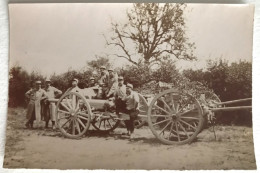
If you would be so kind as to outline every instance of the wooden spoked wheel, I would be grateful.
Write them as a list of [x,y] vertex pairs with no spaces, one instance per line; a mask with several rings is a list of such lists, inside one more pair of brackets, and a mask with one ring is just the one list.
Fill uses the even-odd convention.
[[80,137],[84,134],[85,134],[88,129],[90,125],[91,119],[91,109],[89,104],[84,97],[79,94],[80,93],[73,92],[70,92],[66,93],[58,100],[56,108],[56,122],[58,127],[62,133],[64,135],[69,138],[76,138]]
[[157,95],[152,101],[148,109],[148,124],[152,132],[162,143],[171,145],[172,144],[184,144],[192,142],[196,137],[202,128],[204,120],[202,115],[202,111],[201,107],[199,103],[195,98],[190,95],[186,93],[180,93],[173,89],[168,89]]
[[120,123],[120,120],[119,120],[117,115],[113,112],[107,112],[109,111],[105,112],[96,113],[96,117],[97,118],[93,119],[92,124],[94,128],[100,131],[107,132],[112,131],[118,127]]

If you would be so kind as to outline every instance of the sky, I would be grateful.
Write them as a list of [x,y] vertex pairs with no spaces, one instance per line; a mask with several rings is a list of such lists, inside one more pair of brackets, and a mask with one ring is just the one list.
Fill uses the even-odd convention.
[[[103,34],[108,35],[111,29],[111,20],[121,22],[127,22],[126,15],[126,10],[132,7],[132,4],[93,4],[87,3],[79,4],[73,3],[67,4],[59,3],[57,4],[53,3],[51,4],[9,4],[10,30],[10,38],[9,67],[18,64],[25,68],[29,72],[38,71],[47,76],[54,73],[59,74],[65,72],[69,69],[78,70],[84,67],[87,62],[95,59],[95,55],[113,54],[117,49],[106,46]],[[198,60],[193,62],[181,61],[177,61],[177,67],[181,69],[191,68],[198,69],[206,67],[206,60],[210,59],[221,58],[227,59],[231,62],[240,60],[252,61],[253,15],[253,5],[198,4],[188,4],[185,12],[187,35],[191,42],[195,42],[196,48],[194,53]],[[114,67],[124,66],[127,62],[117,58],[112,57],[111,61]]]

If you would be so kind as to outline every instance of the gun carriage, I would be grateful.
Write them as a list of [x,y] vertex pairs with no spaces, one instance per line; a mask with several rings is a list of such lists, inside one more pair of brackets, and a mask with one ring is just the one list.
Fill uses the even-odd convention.
[[[207,122],[208,122],[214,113],[224,111],[229,111],[245,109],[251,109],[253,106],[243,106],[227,107],[226,105],[240,102],[249,101],[252,99],[250,98],[225,102],[221,102],[217,95],[211,92],[206,92],[202,94],[200,98],[196,98],[187,92],[179,91],[175,89],[167,89],[155,96],[149,104],[143,95],[139,94],[140,102],[139,108],[140,112],[138,119],[142,120],[142,124],[147,123],[154,136],[164,144],[184,144],[192,142],[205,127]],[[83,136],[87,131],[91,125],[96,129],[100,131],[111,131],[115,129],[120,125],[120,121],[128,117],[124,113],[116,114],[113,108],[104,106],[110,102],[106,100],[88,99],[79,93],[73,92],[69,92],[62,95],[60,99],[51,99],[48,101],[56,103],[56,123],[62,134],[69,138],[78,138]]]

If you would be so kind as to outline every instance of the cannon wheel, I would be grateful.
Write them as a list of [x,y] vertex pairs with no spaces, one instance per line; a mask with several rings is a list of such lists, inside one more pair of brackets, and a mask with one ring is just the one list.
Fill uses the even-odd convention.
[[98,115],[100,115],[100,119],[96,120],[95,118],[92,122],[92,124],[95,129],[103,132],[107,132],[112,131],[118,127],[120,123],[120,121],[117,116],[114,112],[103,112]]
[[56,108],[56,122],[58,127],[62,133],[64,135],[69,138],[74,138],[72,139],[78,138],[85,134],[89,127],[90,127],[91,117],[91,109],[89,104],[84,97],[79,94],[80,93],[73,92],[70,92],[66,93],[58,100]]
[[190,95],[186,93],[181,93],[173,89],[168,89],[157,95],[152,101],[148,109],[148,124],[152,132],[162,143],[170,145],[175,144],[184,144],[192,142],[200,132],[203,126],[204,120],[201,107],[199,103],[195,98]]

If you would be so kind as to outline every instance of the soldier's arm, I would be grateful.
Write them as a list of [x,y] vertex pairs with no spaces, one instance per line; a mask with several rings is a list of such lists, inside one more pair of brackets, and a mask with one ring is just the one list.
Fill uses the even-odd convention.
[[138,107],[139,101],[139,96],[136,92],[134,95],[134,101],[135,109],[139,108]]
[[54,87],[53,86],[55,94],[60,95],[62,94],[62,91]]
[[25,93],[25,97],[29,99],[30,97],[30,95],[32,91],[32,89],[31,89]]
[[47,98],[48,98],[47,94],[45,90],[43,90],[42,96],[41,100],[43,100]]

